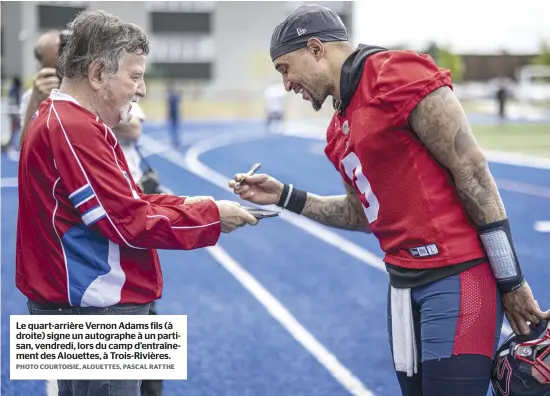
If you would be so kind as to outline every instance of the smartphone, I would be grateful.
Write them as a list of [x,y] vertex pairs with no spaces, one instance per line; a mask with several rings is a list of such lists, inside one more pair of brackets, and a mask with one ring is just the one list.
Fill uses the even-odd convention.
[[242,208],[254,216],[255,218],[260,219],[276,217],[278,216],[280,212],[265,209],[255,208],[246,207],[242,207]]

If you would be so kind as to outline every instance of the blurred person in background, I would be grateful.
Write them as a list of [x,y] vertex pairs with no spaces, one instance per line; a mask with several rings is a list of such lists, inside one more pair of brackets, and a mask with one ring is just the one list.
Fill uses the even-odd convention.
[[29,121],[38,108],[41,102],[47,99],[53,89],[59,88],[60,82],[58,71],[60,50],[61,38],[61,32],[57,30],[52,30],[45,33],[38,38],[34,51],[35,58],[39,65],[39,70],[33,81],[33,86],[24,93],[21,101],[19,113],[21,121],[21,131],[19,141],[19,147],[20,149]]
[[21,98],[21,87],[22,89],[21,79],[17,76],[13,78],[12,83],[9,90],[8,103],[10,119],[10,136],[8,142],[2,145],[1,149],[3,153],[9,150],[13,150],[13,144],[16,137],[20,129],[20,120],[18,114],[14,109],[19,109]]
[[[157,194],[143,194],[131,175],[124,154],[110,128],[130,120],[131,103],[146,95],[144,77],[149,40],[141,28],[102,11],[89,10],[79,13],[70,25],[70,35],[60,60],[61,87],[54,90],[32,116],[22,146],[18,174],[18,214],[16,238],[16,286],[28,299],[28,311],[33,315],[149,315],[151,302],[161,297],[163,282],[157,249],[189,250],[216,245],[221,233],[229,233],[246,224],[255,225],[259,221],[235,202]],[[137,396],[140,391],[140,380],[58,380],[59,396]]]
[[266,88],[264,93],[266,116],[266,131],[269,133],[273,133],[280,132],[284,125],[285,102],[286,96],[286,92],[283,86],[279,83],[273,83]]
[[[142,134],[142,125],[146,118],[145,114],[140,105],[134,101],[130,112],[133,117],[127,122],[121,122],[112,129],[118,141],[126,159],[131,174],[134,180],[137,181],[144,194],[151,194],[158,193],[158,188],[148,189],[149,182],[145,185],[141,182],[144,175],[141,166],[141,158],[137,148],[138,142]],[[162,396],[162,380],[143,380],[141,384],[141,396]],[[149,315],[157,315],[156,300],[153,300],[150,305]]]
[[509,88],[509,82],[507,78],[501,75],[496,82],[497,84],[495,96],[495,99],[497,103],[498,113],[499,122],[504,123],[507,117],[506,114],[506,108],[508,100],[510,95]]
[[301,94],[317,112],[330,94],[338,101],[336,111],[327,129],[325,153],[343,179],[347,193],[340,196],[319,196],[280,182],[265,174],[249,176],[239,174],[228,184],[240,198],[261,205],[273,204],[327,226],[375,234],[385,255],[384,259],[390,282],[388,293],[388,332],[395,369],[403,396],[486,396],[503,322],[503,306],[515,334],[529,334],[530,326],[550,317],[550,311],[542,312],[524,276],[516,254],[505,209],[484,155],[471,132],[465,113],[453,92],[450,71],[439,68],[428,55],[364,45],[354,46],[349,42],[346,29],[338,15],[327,7],[307,5],[295,10],[273,32],[270,51],[275,68],[281,73],[285,90]]
[[[123,152],[129,167],[131,175],[138,184],[144,174],[141,167],[141,159],[136,148],[139,140],[142,134],[142,124],[145,120],[146,116],[141,107],[137,102],[133,102],[130,112],[131,116],[130,121],[126,122],[123,121],[116,125],[112,130],[118,141]],[[154,191],[144,191],[144,193],[154,193]]]
[[181,143],[180,138],[180,116],[181,94],[175,86],[173,82],[169,82],[168,85],[167,97],[168,111],[168,122],[172,143],[173,149],[178,149]]
[[133,118],[128,122],[121,122],[112,129],[122,149],[131,172],[131,175],[145,194],[159,194],[166,193],[165,189],[160,185],[158,174],[142,156],[139,147],[139,140],[142,134],[142,127],[146,117],[144,112],[141,107],[137,102],[133,102],[130,112]]

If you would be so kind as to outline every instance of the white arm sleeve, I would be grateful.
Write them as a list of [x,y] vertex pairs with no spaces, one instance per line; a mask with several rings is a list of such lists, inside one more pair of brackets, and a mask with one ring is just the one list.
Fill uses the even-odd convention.
[[29,105],[30,99],[32,93],[32,89],[27,89],[22,96],[19,108],[20,124],[22,128],[25,117],[26,112]]

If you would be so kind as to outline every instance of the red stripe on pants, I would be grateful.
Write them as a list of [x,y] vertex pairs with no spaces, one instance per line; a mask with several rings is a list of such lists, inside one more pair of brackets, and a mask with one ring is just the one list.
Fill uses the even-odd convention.
[[460,309],[455,336],[453,351],[453,355],[470,354],[483,355],[493,359],[497,317],[497,285],[490,266],[487,261],[460,273],[460,286],[461,290],[460,303]]

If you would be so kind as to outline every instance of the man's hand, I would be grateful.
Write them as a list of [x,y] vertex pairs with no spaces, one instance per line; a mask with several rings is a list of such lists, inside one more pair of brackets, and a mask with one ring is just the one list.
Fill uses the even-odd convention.
[[42,68],[35,77],[32,90],[26,110],[24,111],[23,120],[21,125],[19,143],[19,149],[21,149],[28,125],[32,117],[39,107],[42,102],[48,98],[52,90],[60,87],[60,80],[57,74],[57,70],[54,68]]
[[502,299],[505,312],[509,322],[515,334],[520,335],[527,335],[530,333],[529,322],[534,325],[537,325],[542,319],[550,319],[550,311],[542,312],[538,304],[534,299],[533,294],[527,282],[524,282],[523,286],[513,292],[502,294]]
[[253,216],[242,208],[237,202],[223,200],[221,201],[215,201],[219,211],[221,224],[221,231],[224,233],[229,233],[240,227],[244,226],[245,224],[254,225],[258,224],[258,220]]
[[[265,205],[276,204],[279,202],[284,186],[281,182],[265,174],[259,174],[250,176],[243,174],[235,174],[235,180],[228,183],[229,187],[233,189],[233,192],[238,195],[241,199],[260,205]],[[236,183],[241,181],[240,185],[237,188]]]
[[45,67],[39,71],[34,80],[31,95],[26,109],[23,116],[23,120],[21,124],[21,129],[19,139],[19,149],[21,149],[29,123],[33,115],[40,106],[40,104],[50,96],[52,89],[59,88],[60,82],[57,74],[57,70],[51,67]]
[[[364,212],[364,208],[355,191],[352,187],[345,183],[347,194],[338,196],[319,196],[314,194],[308,193],[305,205],[301,214],[306,217],[319,223],[334,228],[354,231],[371,232],[368,221]],[[265,174],[260,174],[249,176],[242,174],[237,174],[234,181],[230,181],[228,184],[241,199],[260,205],[275,205],[279,203],[284,187],[282,183],[275,179]],[[240,186],[236,187],[237,181],[241,181]]]
[[39,71],[34,80],[33,89],[32,95],[40,102],[46,99],[50,94],[52,90],[58,88],[60,85],[60,80],[57,74],[57,70],[54,68],[44,68]]

